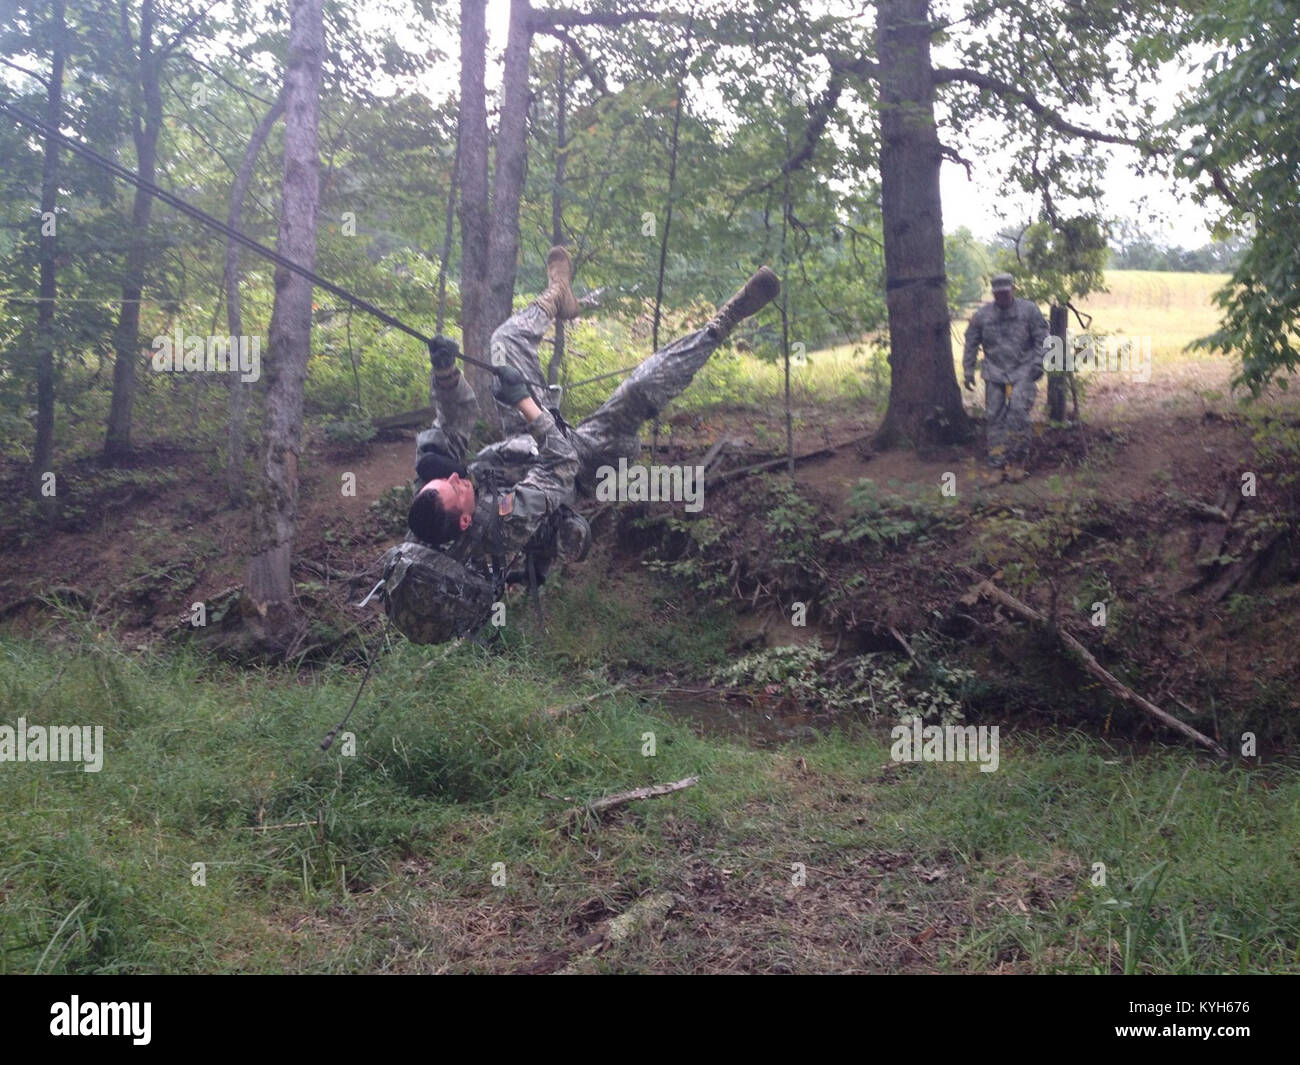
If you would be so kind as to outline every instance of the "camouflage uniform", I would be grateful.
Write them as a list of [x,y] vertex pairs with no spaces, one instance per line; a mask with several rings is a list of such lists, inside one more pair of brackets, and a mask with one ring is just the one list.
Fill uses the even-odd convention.
[[[622,381],[602,405],[568,433],[579,460],[578,485],[589,492],[601,465],[616,465],[620,456],[634,462],[641,454],[639,427],[654,417],[692,382],[692,378],[722,341],[705,328],[686,335],[653,353]],[[537,404],[545,409],[550,399],[537,355],[538,344],[550,317],[533,303],[497,329],[491,341],[491,362],[513,366],[523,375]],[[518,411],[501,407],[508,428],[522,421]],[[483,450],[519,448],[519,437]]]
[[1008,459],[1023,461],[1027,454],[1030,435],[1030,414],[1036,397],[1037,381],[1043,374],[1042,359],[1048,326],[1037,306],[1030,300],[1015,297],[1012,306],[1002,310],[994,301],[983,305],[973,314],[965,334],[963,369],[965,378],[973,380],[978,349],[983,346],[985,356],[981,369],[985,384],[987,443],[990,462],[1000,465]]
[[[468,473],[477,488],[472,526],[448,548],[447,553],[458,560],[512,557],[525,547],[536,531],[564,505],[572,504],[578,460],[572,443],[550,412],[544,410],[527,426],[528,434],[483,448],[468,466]],[[471,431],[479,410],[474,391],[463,374],[458,373],[448,382],[436,380],[435,397],[438,413],[435,425],[417,436],[417,453],[438,450],[458,464],[465,462]],[[424,485],[417,477],[417,490]]]

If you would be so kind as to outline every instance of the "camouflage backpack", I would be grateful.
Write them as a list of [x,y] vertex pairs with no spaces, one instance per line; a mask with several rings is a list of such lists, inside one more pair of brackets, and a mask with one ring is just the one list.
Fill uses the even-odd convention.
[[392,624],[412,642],[418,644],[433,644],[473,635],[488,619],[494,602],[499,599],[494,581],[441,551],[416,542],[408,541],[392,548],[384,555],[381,594],[387,614]]

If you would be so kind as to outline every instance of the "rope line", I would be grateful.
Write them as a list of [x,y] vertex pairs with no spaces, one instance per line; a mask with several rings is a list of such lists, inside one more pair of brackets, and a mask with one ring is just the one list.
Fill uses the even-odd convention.
[[[320,287],[391,326],[429,345],[432,338],[415,329],[371,303],[264,245],[171,193],[144,179],[41,120],[4,101],[0,101],[0,110],[21,125],[26,125],[116,177],[137,187],[191,218],[264,257],[279,266],[298,274]],[[489,363],[460,353],[459,357],[465,362],[479,367],[495,374],[498,368]]]

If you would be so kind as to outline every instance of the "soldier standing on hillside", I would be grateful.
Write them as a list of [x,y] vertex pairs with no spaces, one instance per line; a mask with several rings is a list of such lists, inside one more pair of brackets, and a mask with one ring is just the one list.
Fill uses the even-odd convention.
[[1037,306],[1031,300],[1014,297],[1014,277],[1004,273],[992,277],[993,301],[980,307],[973,315],[966,331],[963,361],[964,386],[973,390],[978,349],[983,346],[985,356],[981,370],[985,385],[988,463],[1008,480],[1016,481],[1024,479],[1030,436],[1030,415],[1036,396],[1037,382],[1045,373],[1042,362],[1048,326]]

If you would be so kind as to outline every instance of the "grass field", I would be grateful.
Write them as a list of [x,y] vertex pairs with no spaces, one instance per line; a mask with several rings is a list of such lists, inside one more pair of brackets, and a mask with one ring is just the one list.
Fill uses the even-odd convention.
[[[1287,840],[1300,835],[1300,777],[1292,769],[1222,770],[1179,748],[1132,753],[1071,732],[1008,734],[996,774],[969,765],[891,765],[883,722],[768,751],[696,734],[681,719],[623,693],[560,721],[535,712],[605,686],[594,666],[625,654],[650,663],[718,657],[726,624],[701,646],[698,633],[571,588],[551,604],[556,632],[545,648],[514,631],[504,655],[463,645],[447,653],[399,644],[384,661],[353,723],[356,755],[316,747],[352,695],[357,675],[340,669],[312,676],[225,671],[187,656],[132,657],[87,630],[75,651],[2,639],[4,719],[24,714],[29,723],[104,722],[108,739],[101,773],[70,766],[6,765],[0,773],[0,969],[10,972],[508,971],[566,945],[600,917],[624,911],[643,893],[673,891],[678,907],[666,930],[631,936],[586,965],[604,971],[853,971],[1247,972],[1295,970],[1300,907]],[[564,801],[693,774],[701,785],[609,818],[567,826]],[[807,884],[793,885],[792,862],[805,865]],[[654,758],[643,756],[647,732],[658,742]]]

